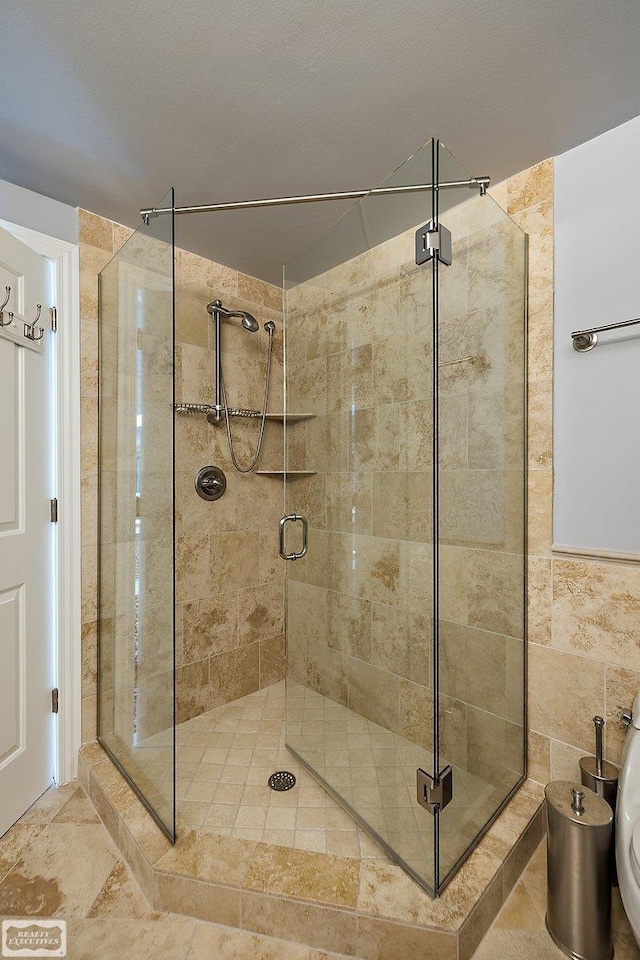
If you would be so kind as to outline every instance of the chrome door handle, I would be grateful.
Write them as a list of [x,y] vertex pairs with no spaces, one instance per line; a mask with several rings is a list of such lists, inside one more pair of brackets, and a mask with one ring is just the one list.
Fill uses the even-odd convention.
[[[279,522],[279,553],[282,559],[289,560],[295,560],[303,558],[307,554],[308,540],[308,522],[305,516],[294,514],[283,516]],[[300,552],[286,553],[284,544],[285,532],[285,527],[288,522],[296,522],[301,521],[303,531],[302,548]]]

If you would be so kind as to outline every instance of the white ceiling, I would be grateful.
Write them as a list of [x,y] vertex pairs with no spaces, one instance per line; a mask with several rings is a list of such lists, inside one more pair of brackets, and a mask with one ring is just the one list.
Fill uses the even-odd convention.
[[[432,135],[439,136],[473,174],[490,174],[494,181],[567,149],[640,114],[640,2],[634,0],[363,0],[105,0],[3,0],[0,22],[0,178],[135,226],[139,207],[154,205],[173,184],[178,204],[358,188],[376,184]],[[280,283],[281,264],[346,208],[342,203],[180,218],[180,244],[247,272]]]

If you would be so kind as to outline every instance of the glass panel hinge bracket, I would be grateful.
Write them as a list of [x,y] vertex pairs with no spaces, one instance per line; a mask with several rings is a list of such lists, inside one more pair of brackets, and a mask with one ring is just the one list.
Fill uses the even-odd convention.
[[447,806],[453,798],[453,768],[448,764],[435,778],[419,767],[417,771],[417,802],[433,815]]
[[418,266],[431,260],[437,255],[438,261],[446,265],[452,265],[452,243],[451,232],[441,224],[436,228],[432,221],[417,229],[415,236],[415,261]]

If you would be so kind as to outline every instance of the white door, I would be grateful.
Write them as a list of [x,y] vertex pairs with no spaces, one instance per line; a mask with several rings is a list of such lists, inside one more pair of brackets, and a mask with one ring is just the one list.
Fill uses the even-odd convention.
[[[53,525],[51,517],[53,437],[52,422],[50,299],[49,262],[6,232],[0,229],[0,305],[6,296],[6,286],[11,288],[0,331],[0,836],[5,832],[52,783],[54,767],[54,718],[51,699],[54,676],[54,598]],[[42,315],[34,333],[42,338],[34,342],[25,335],[25,323],[33,323],[40,303]]]

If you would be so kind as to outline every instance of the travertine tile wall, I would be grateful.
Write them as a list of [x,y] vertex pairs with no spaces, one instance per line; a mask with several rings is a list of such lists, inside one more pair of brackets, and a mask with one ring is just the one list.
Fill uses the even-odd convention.
[[[169,399],[172,392],[172,253],[166,242],[138,234],[127,242],[124,254],[112,260],[100,276],[102,302],[99,333],[102,358],[100,370],[99,427],[102,456],[99,543],[101,626],[101,732],[122,763],[136,741],[170,728],[173,715],[173,534],[173,462],[166,449],[172,435],[173,411]],[[144,277],[144,293],[140,295],[140,280]],[[149,758],[149,750],[139,756]]]
[[80,210],[79,216],[80,265],[81,385],[82,579],[82,742],[95,738],[97,701],[97,613],[98,527],[97,523],[98,447],[98,275],[111,258],[113,254],[131,235],[131,230]]
[[554,554],[552,547],[553,431],[552,411],[553,385],[553,159],[518,174],[494,190],[495,197],[530,236],[529,301],[529,667],[530,776],[543,783],[552,778],[579,778],[578,758],[593,749],[593,715],[605,716],[605,752],[610,761],[620,763],[625,731],[617,719],[622,708],[629,707],[640,686],[640,564],[636,561]]
[[[528,667],[529,740],[529,776],[545,784],[550,778],[551,737],[556,741],[556,754],[561,749],[561,728],[554,717],[552,689],[570,690],[574,679],[566,677],[560,682],[559,673],[567,673],[562,664],[549,665],[549,673],[537,654],[550,640],[552,592],[551,583],[553,465],[552,461],[553,317],[553,160],[548,160],[511,178],[490,191],[496,200],[529,236],[528,311]],[[582,704],[589,717],[596,709],[595,702],[593,707]],[[567,712],[578,706],[567,701]]]
[[526,241],[522,232],[493,201],[476,196],[441,214],[441,221],[454,236],[454,262],[440,272],[440,692],[440,711],[444,729],[449,732],[453,753],[444,756],[497,788],[496,799],[508,792],[524,770],[524,556],[525,368]]
[[[431,267],[415,267],[413,229],[288,291],[287,376],[289,411],[318,414],[314,420],[291,427],[293,468],[317,471],[312,477],[290,481],[288,509],[308,515],[311,528],[308,558],[289,566],[291,609],[288,639],[289,662],[295,676],[315,690],[427,748],[434,722],[430,663],[432,526]],[[523,768],[523,742],[524,341],[525,245],[521,231],[491,202],[476,197],[447,214],[455,238],[453,267],[443,269],[441,288],[441,589],[442,593],[441,682],[442,749],[447,760],[510,789]]]
[[[178,661],[178,723],[272,683],[284,677],[284,638],[283,605],[284,564],[277,555],[277,530],[282,511],[282,481],[253,474],[239,474],[232,465],[224,426],[211,426],[202,414],[179,414],[176,418]],[[250,311],[261,325],[258,333],[247,332],[237,320],[222,323],[223,378],[230,407],[262,408],[268,338],[262,327],[270,319],[276,323],[271,373],[269,412],[282,412],[282,290],[181,250],[176,260],[177,367],[178,401],[214,403],[214,326],[206,312],[207,303],[219,296],[225,306]],[[210,504],[197,496],[193,481],[196,470],[208,463],[219,465],[227,476],[227,489],[222,499]],[[232,420],[232,428],[238,460],[245,465],[251,461],[258,436],[258,421]],[[282,469],[282,424],[272,421],[266,425],[265,443],[258,468]]]
[[302,683],[395,732],[408,732],[425,745],[429,734],[424,715],[411,709],[409,691],[415,687],[424,698],[429,685],[430,665],[431,474],[424,397],[428,396],[431,372],[430,315],[430,265],[419,271],[412,262],[412,240],[403,235],[287,291],[287,411],[315,414],[315,419],[289,428],[293,439],[289,467],[314,471],[316,475],[289,483],[287,509],[307,515],[310,525],[308,557],[289,565],[288,662],[292,674]]
[[[625,733],[617,722],[618,711],[629,705],[640,684],[640,567],[637,562],[554,555],[552,549],[553,228],[553,160],[549,160],[517,175],[491,190],[495,199],[529,235],[529,475],[528,498],[529,524],[529,640],[530,776],[544,783],[551,777],[576,776],[577,760],[592,744],[592,716],[599,712],[608,719],[605,740],[608,759],[619,761]],[[97,274],[130,231],[84,212],[81,216],[82,410],[83,448],[83,691],[84,739],[93,736],[95,711],[96,550],[94,508],[96,492],[97,378]],[[339,618],[341,636],[334,644],[369,645],[369,633],[359,630],[359,616]],[[236,293],[253,302],[257,295],[247,293],[253,279],[239,276]],[[396,572],[389,567],[390,583],[397,583],[401,559],[398,554]],[[259,563],[265,577],[269,566],[266,547]],[[313,606],[307,608],[307,628],[313,632]],[[375,573],[385,580],[385,568],[374,560]],[[205,349],[209,344],[186,341],[188,345]],[[192,688],[204,690],[204,672],[201,666],[202,682]],[[321,423],[297,429],[319,430]],[[313,377],[307,386],[311,392],[317,387]],[[329,438],[330,450],[340,438]],[[319,325],[317,336],[325,336],[324,327]],[[413,435],[418,447],[423,440]]]
[[[282,513],[281,485],[265,477],[238,475],[232,466],[223,429],[210,426],[202,415],[176,416],[177,508],[177,581],[178,717],[180,721],[281,679],[284,674],[283,569],[276,553],[277,521]],[[282,407],[282,334],[281,291],[260,281],[179,249],[176,260],[176,379],[178,400],[211,403],[213,386],[213,328],[206,311],[206,303],[219,296],[226,305],[251,312],[260,321],[261,332],[253,335],[230,323],[223,326],[226,384],[231,405],[258,408],[262,403],[267,337],[261,328],[268,318],[276,322],[270,408],[273,413]],[[97,540],[98,316],[98,274],[131,234],[127,228],[80,210],[80,230],[82,462],[82,670],[83,742],[96,737]],[[228,490],[221,501],[205,504],[194,491],[193,477],[198,468],[208,463],[218,464],[227,474]],[[261,465],[282,469],[282,426],[269,423]],[[233,424],[239,458],[247,460],[257,434],[256,422]]]

